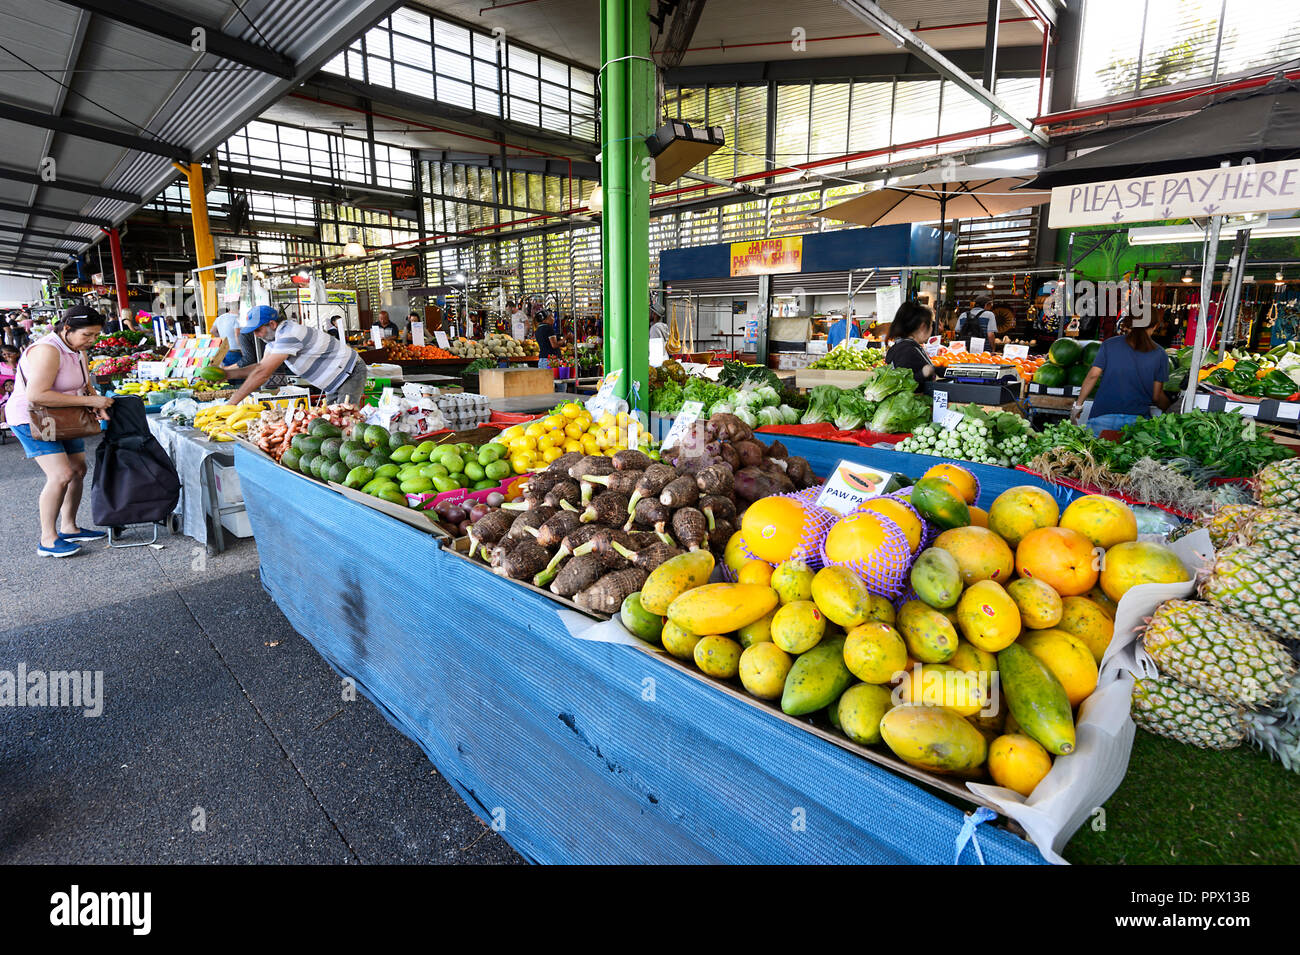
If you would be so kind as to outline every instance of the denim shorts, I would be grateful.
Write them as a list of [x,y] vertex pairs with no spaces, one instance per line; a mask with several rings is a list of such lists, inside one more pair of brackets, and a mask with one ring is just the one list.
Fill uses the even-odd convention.
[[34,438],[31,433],[29,424],[11,425],[12,430],[19,440],[24,449],[26,457],[30,459],[48,454],[65,453],[69,455],[85,452],[85,445],[83,437],[61,441],[45,441]]
[[1141,419],[1139,415],[1114,413],[1093,417],[1089,417],[1085,424],[1098,437],[1103,430],[1121,431],[1124,427]]

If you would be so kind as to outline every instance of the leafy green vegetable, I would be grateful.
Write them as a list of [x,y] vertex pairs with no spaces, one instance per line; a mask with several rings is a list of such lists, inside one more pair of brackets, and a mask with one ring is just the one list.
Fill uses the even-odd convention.
[[736,361],[724,361],[723,370],[719,377],[719,383],[728,387],[737,389],[750,382],[760,385],[766,385],[776,390],[781,389],[781,381],[772,369],[762,365],[749,365]]
[[808,397],[808,407],[801,419],[801,423],[806,424],[829,423],[834,417],[841,389],[832,385],[819,385],[810,390]]
[[910,393],[915,390],[916,384],[913,374],[909,369],[890,366],[882,366],[876,370],[862,383],[858,387],[866,400],[879,402],[897,393]]
[[867,401],[858,391],[849,389],[842,391],[837,402],[834,420],[835,427],[840,430],[849,431],[860,429],[872,416],[876,409],[876,403]]
[[796,388],[789,387],[781,389],[779,393],[780,403],[795,408],[801,412],[807,409],[809,401],[808,397]]
[[494,358],[484,357],[471,362],[460,374],[463,376],[474,375],[485,369],[497,367],[498,359]]
[[1274,442],[1256,422],[1235,412],[1215,412],[1195,410],[1187,413],[1167,414],[1140,420],[1124,428],[1122,441],[1114,446],[1114,470],[1126,471],[1142,456],[1162,460],[1187,458],[1228,477],[1251,476],[1267,463],[1293,456],[1290,450]]
[[674,415],[680,410],[684,397],[684,388],[672,379],[666,379],[659,387],[652,389],[650,405],[651,410],[662,415],[669,416]]
[[[870,430],[883,433],[910,433],[923,424],[930,421],[932,413],[932,400],[929,396],[916,394],[909,392],[896,392],[880,403],[868,426]],[[913,377],[908,373],[909,380]]]

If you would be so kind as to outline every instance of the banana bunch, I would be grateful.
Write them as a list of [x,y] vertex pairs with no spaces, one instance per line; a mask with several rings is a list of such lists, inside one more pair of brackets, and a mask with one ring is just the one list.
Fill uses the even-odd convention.
[[207,434],[209,440],[218,441],[229,441],[246,433],[250,422],[260,418],[261,413],[268,408],[262,401],[236,405],[222,404],[204,408],[196,414],[193,426]]
[[126,395],[142,395],[157,391],[170,390],[189,387],[189,383],[183,379],[164,379],[166,380],[152,381],[141,380],[135,381],[126,381],[117,389],[118,393]]

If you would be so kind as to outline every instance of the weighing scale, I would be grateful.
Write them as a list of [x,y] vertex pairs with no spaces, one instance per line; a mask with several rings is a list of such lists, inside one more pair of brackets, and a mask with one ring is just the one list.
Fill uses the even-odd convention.
[[978,384],[1000,383],[1003,379],[1014,381],[1018,378],[1018,370],[1014,364],[990,363],[965,363],[955,362],[948,365],[943,371],[944,380]]

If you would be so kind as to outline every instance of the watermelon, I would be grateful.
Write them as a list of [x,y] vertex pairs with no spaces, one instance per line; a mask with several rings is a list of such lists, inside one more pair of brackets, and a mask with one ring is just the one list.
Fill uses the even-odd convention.
[[1082,356],[1080,362],[1085,364],[1090,367],[1094,362],[1101,346],[1099,342],[1091,342],[1084,346]]
[[1065,387],[1067,380],[1067,372],[1063,366],[1049,362],[1041,365],[1034,376],[1034,382],[1045,387]]
[[1067,338],[1057,338],[1049,348],[1048,356],[1050,363],[1063,367],[1071,365],[1080,359],[1082,352],[1082,348],[1075,340]]
[[1066,369],[1068,384],[1072,387],[1077,387],[1081,386],[1090,369],[1090,366],[1080,361]]

